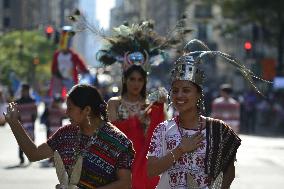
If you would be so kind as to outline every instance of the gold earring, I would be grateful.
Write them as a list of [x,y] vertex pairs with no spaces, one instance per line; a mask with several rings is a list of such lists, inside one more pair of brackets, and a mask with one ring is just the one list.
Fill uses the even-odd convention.
[[91,128],[91,123],[89,115],[87,116],[88,124]]

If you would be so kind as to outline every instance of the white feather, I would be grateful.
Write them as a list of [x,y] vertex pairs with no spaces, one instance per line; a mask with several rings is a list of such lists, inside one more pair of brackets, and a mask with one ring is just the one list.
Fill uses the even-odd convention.
[[77,185],[80,179],[82,167],[83,160],[82,156],[79,156],[77,160],[75,165],[74,165],[72,173],[71,172],[70,183],[72,185]]

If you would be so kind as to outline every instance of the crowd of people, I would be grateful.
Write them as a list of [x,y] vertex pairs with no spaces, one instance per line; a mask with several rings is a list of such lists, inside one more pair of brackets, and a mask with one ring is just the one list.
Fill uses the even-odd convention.
[[[141,30],[148,30],[144,33],[149,35],[149,27],[152,37],[159,38],[154,35],[151,27],[143,22],[137,36],[135,32],[129,39],[121,34],[110,37],[111,45],[101,51],[98,57],[100,61],[106,65],[110,65],[117,62],[121,62],[122,72],[121,83],[122,89],[120,95],[111,97],[106,103],[101,95],[98,88],[88,84],[78,84],[76,68],[72,68],[74,59],[69,55],[64,53],[54,56],[56,63],[53,67],[52,100],[47,105],[41,120],[47,127],[47,141],[39,145],[34,144],[34,125],[37,114],[36,103],[29,95],[30,85],[22,85],[22,98],[9,102],[6,110],[0,124],[8,123],[19,145],[20,163],[24,163],[23,156],[24,152],[31,162],[45,159],[54,162],[59,182],[56,188],[97,188],[172,189],[177,188],[181,189],[194,188],[207,189],[211,188],[222,189],[229,188],[235,177],[235,164],[237,150],[241,144],[241,140],[238,135],[245,120],[249,130],[253,131],[255,124],[265,117],[257,115],[253,118],[249,117],[243,118],[242,110],[249,114],[257,109],[263,112],[268,111],[269,102],[264,99],[260,104],[256,94],[260,92],[250,80],[251,72],[234,61],[233,65],[239,69],[255,90],[245,95],[242,102],[232,98],[232,87],[228,84],[220,86],[220,97],[212,102],[212,111],[208,117],[205,111],[206,95],[204,91],[204,81],[206,77],[201,65],[206,63],[211,56],[223,56],[230,64],[234,59],[228,55],[218,51],[211,51],[202,41],[194,39],[188,42],[184,48],[184,52],[174,62],[169,83],[170,87],[168,96],[160,92],[156,93],[149,98],[147,88],[148,75],[150,71],[152,57],[161,55],[162,50],[152,52],[149,44],[145,45],[145,40],[141,42],[144,46],[138,44],[142,34]],[[68,91],[65,96],[56,96],[65,84]],[[175,111],[174,116],[168,117],[166,103]],[[69,81],[64,77],[63,64],[67,64]],[[274,110],[283,113],[283,106],[275,103]],[[62,125],[62,119],[69,118],[70,123]],[[83,72],[87,72],[84,66],[80,64]],[[65,99],[66,110],[62,105]],[[126,25],[119,28],[126,30]]]

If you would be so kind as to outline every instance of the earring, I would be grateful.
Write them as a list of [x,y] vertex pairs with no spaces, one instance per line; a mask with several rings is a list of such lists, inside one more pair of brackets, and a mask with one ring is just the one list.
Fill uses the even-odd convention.
[[167,95],[168,106],[167,107],[167,111],[169,111],[170,105],[171,107],[173,103],[171,101],[170,91],[171,92],[170,90],[169,93]]
[[198,109],[202,109],[201,108],[202,101],[200,97],[197,101],[196,105]]
[[87,119],[89,127],[91,127],[91,123],[89,115],[88,114]]
[[203,98],[204,100],[204,96],[203,91],[201,96],[197,101],[196,105],[198,109],[200,114],[203,114],[201,113],[205,112],[205,107],[204,102]]

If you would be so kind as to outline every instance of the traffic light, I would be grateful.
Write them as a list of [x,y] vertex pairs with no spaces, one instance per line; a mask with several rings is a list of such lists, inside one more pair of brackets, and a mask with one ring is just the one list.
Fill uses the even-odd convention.
[[251,52],[253,47],[251,41],[245,41],[244,46],[243,45],[246,55],[247,58],[251,56]]
[[246,41],[244,44],[244,48],[246,51],[250,51],[252,48],[252,43],[250,41]]
[[54,32],[54,28],[50,25],[48,25],[47,27],[46,25],[45,32],[47,39],[50,39],[51,36]]

